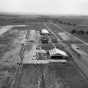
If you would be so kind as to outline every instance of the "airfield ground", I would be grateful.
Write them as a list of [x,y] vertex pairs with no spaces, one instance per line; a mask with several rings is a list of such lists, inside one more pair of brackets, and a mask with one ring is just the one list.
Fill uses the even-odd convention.
[[[22,62],[22,60],[20,56],[22,47],[23,47],[22,44],[24,43],[26,44],[25,49],[30,52],[34,43],[27,43],[26,45],[27,38],[26,40],[26,35],[28,30],[34,30],[39,31],[44,28],[48,29],[47,28],[44,24],[45,23],[52,31],[59,32],[64,32],[62,31],[48,22],[29,22],[27,23],[28,27],[15,27],[8,31],[2,35],[0,37],[0,72],[0,88],[88,88],[88,80],[86,76],[82,71],[79,66],[75,63],[72,57],[70,57],[70,59],[68,63],[64,64],[56,62],[54,62],[46,64],[42,64],[42,63],[38,65],[30,64],[23,65],[21,62]],[[78,41],[70,41],[70,43],[69,44],[67,42],[70,40],[65,41],[67,43],[64,43],[64,41],[65,40],[60,40],[65,44],[71,45],[76,43],[73,43]],[[88,52],[86,51],[85,50],[87,46],[83,45],[85,46],[77,45],[80,46],[87,54]],[[80,42],[75,44],[82,44],[84,43]],[[39,59],[42,59],[41,56],[42,55],[39,55]],[[56,45],[58,47],[59,44],[55,43],[55,47]],[[51,49],[52,45],[51,44],[51,47],[49,46]],[[84,46],[85,48],[85,49],[83,48]],[[43,46],[46,47],[48,46]]]

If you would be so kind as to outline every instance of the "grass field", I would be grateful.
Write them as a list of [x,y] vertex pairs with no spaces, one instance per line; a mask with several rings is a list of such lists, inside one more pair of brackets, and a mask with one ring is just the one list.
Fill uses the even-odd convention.
[[84,45],[76,45],[78,46],[87,53],[88,53],[88,46]]
[[[67,88],[65,87],[70,88],[87,88],[88,86],[87,82],[88,82],[85,77],[85,76],[82,75],[80,70],[77,70],[80,68],[76,67],[75,63],[71,64],[69,64],[63,65],[59,63],[60,64],[56,63],[52,63],[45,65],[40,65],[42,64],[38,65],[35,66],[31,64],[27,65],[24,65],[23,72],[21,79],[21,81],[19,85],[19,88],[26,88],[30,87],[34,88],[38,87],[36,88],[40,87],[44,88],[46,87],[51,88],[55,88],[53,87],[57,88],[61,87],[62,88]],[[43,72],[44,76],[44,78],[42,74],[42,73],[42,69],[44,73]]]
[[[88,25],[88,17],[86,16],[60,16],[56,17],[56,19],[58,19],[60,21],[70,23],[75,23],[79,26],[80,24],[80,26],[84,25]],[[55,17],[53,18],[55,19]]]
[[19,24],[26,24],[30,22],[46,22],[46,20],[45,19],[41,19],[40,16],[34,15],[35,16],[31,15],[30,16],[28,15],[0,15],[0,26],[10,25]]

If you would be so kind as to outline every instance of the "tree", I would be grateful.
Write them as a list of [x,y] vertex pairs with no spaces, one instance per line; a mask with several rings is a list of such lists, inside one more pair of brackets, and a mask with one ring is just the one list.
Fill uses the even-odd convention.
[[84,34],[85,32],[82,30],[80,30],[80,34]]
[[69,25],[71,25],[71,23],[66,23]]
[[74,28],[71,32],[71,34],[76,34],[77,32],[76,28],[75,30]]
[[80,34],[80,31],[77,31],[78,35]]
[[87,36],[88,35],[88,31],[86,31]]
[[61,24],[64,22],[60,21],[58,22]]
[[73,25],[76,26],[75,22]]

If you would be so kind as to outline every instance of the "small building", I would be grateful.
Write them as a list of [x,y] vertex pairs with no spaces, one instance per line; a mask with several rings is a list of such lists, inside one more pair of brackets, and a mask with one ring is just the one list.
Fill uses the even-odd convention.
[[46,39],[41,39],[41,43],[46,44],[48,44],[48,40]]
[[53,49],[48,51],[48,53],[51,59],[67,59],[68,56],[66,52],[62,50],[55,48]]
[[40,40],[41,40],[41,43],[46,44],[48,43],[49,39],[47,36],[43,36]]
[[40,32],[41,35],[49,35],[50,34],[48,30],[44,29],[43,28]]

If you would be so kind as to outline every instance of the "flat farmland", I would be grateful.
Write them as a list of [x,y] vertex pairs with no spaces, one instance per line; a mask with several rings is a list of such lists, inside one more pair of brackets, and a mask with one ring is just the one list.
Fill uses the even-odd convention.
[[79,26],[80,25],[81,26],[85,25],[86,27],[88,24],[88,17],[86,16],[61,16],[57,17],[58,20],[63,22],[63,23],[67,22],[65,23],[75,23]]
[[[51,23],[45,22],[43,24],[43,21],[41,22],[36,22],[37,20],[34,22],[26,22],[25,24],[29,26],[27,27],[15,27],[10,30],[2,35],[0,37],[0,72],[0,88],[88,88],[88,80],[84,73],[82,72],[75,62],[74,63],[72,56],[69,61],[69,62],[65,64],[59,63],[53,63],[43,64],[42,61],[41,62],[41,64],[25,64],[25,65],[21,63],[21,64],[19,63],[23,60],[20,57],[20,52],[22,48],[22,44],[26,42],[26,35],[28,30],[34,30],[39,31],[44,28],[47,29],[47,28],[44,24],[45,23],[52,31],[63,32],[54,26],[53,27]],[[26,51],[30,51],[32,48],[33,43],[27,43],[27,45],[25,47]],[[49,48],[50,49],[54,48],[52,44],[44,45],[43,47],[47,49]],[[59,43],[55,44],[56,47],[60,47]],[[42,59],[41,55],[39,57],[40,60]],[[19,20],[19,24],[21,24],[20,22]]]
[[31,64],[25,65],[23,67],[23,71],[20,82],[19,87],[20,88],[29,88],[27,87],[34,88],[56,88],[60,87],[61,88],[87,88],[88,86],[87,82],[88,82],[84,75],[82,73],[76,65],[75,63],[74,63],[63,65],[59,63],[49,63],[51,64],[41,65],[43,64],[39,65],[35,65],[37,66]]
[[28,15],[0,15],[0,26],[11,25],[15,25],[13,24],[18,25],[22,24],[20,25],[25,24],[23,25],[28,24],[30,23],[28,22],[36,22],[34,23],[39,22],[46,22],[46,20],[45,19],[41,19],[40,16],[33,15],[35,16],[31,15],[30,16]]
[[[78,30],[82,30],[87,31],[88,30],[88,26],[81,26],[83,27],[79,26],[73,26],[60,24],[56,24],[68,32],[70,32],[74,29]],[[81,39],[86,42],[88,42],[88,35],[87,34],[79,35],[81,34],[77,35],[79,34],[75,34],[73,35]]]

